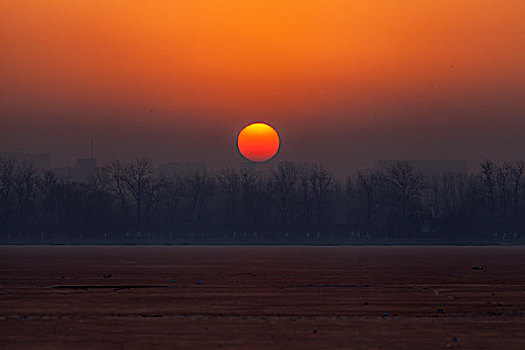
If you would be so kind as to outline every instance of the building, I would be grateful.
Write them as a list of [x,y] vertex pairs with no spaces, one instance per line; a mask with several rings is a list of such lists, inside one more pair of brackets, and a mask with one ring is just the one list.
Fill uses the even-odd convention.
[[54,171],[55,173],[61,180],[69,182],[89,182],[97,173],[98,167],[97,162],[95,158],[80,158],[76,160],[74,167],[55,168]]

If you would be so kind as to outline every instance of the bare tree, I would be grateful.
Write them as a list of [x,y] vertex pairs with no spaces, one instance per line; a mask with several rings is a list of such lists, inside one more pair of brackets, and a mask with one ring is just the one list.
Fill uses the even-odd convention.
[[167,182],[162,178],[158,176],[154,176],[151,180],[149,184],[146,188],[145,195],[145,217],[147,225],[153,223],[153,217],[157,215],[158,211],[158,207],[161,201],[163,192],[167,189]]
[[14,192],[17,198],[18,214],[18,226],[20,231],[23,231],[27,218],[29,208],[34,199],[36,183],[35,171],[32,165],[28,166],[24,164],[17,167],[14,176]]
[[366,220],[366,226],[368,231],[372,230],[374,223],[374,215],[379,206],[382,201],[382,188],[385,178],[383,171],[376,170],[369,173],[364,173],[360,172],[357,177],[356,185],[360,201],[364,208]]
[[118,199],[120,205],[121,213],[121,217],[124,217],[127,207],[126,188],[124,179],[125,175],[124,165],[123,167],[118,159],[113,159],[110,164],[108,168],[109,173],[111,178],[113,182],[112,190],[112,194]]
[[414,215],[418,207],[422,190],[424,186],[424,178],[422,174],[416,171],[406,162],[398,162],[386,170],[386,180],[389,185],[390,191],[390,195],[394,205],[393,209],[399,212],[401,216],[401,229],[405,231],[409,228],[410,220]]
[[137,212],[137,224],[139,228],[141,226],[142,212],[142,205],[149,187],[151,184],[153,177],[153,172],[151,164],[146,158],[140,158],[142,159],[137,159],[126,166],[123,171],[123,175],[122,179],[125,183],[126,187],[132,195],[136,202]]
[[15,159],[11,157],[0,159],[0,220],[3,224],[2,226],[7,230],[7,224],[11,215],[12,208],[11,203],[13,189],[14,185],[14,181],[15,167],[16,166]]
[[459,174],[444,174],[441,178],[441,182],[438,187],[441,187],[441,196],[439,200],[441,204],[442,208],[442,214],[448,215],[452,213],[456,213],[461,207],[464,203],[466,180],[466,176]]
[[502,228],[505,233],[508,229],[508,202],[510,181],[512,168],[510,164],[506,163],[496,167],[496,182],[498,189],[499,204],[501,202],[501,218]]
[[481,180],[483,193],[482,196],[484,201],[488,203],[490,210],[490,217],[493,225],[496,226],[496,212],[497,206],[496,183],[496,167],[492,161],[487,160],[481,164],[481,172],[479,176]]
[[515,225],[517,223],[519,215],[519,211],[521,199],[521,194],[523,186],[523,180],[525,176],[525,161],[521,161],[514,164],[511,169],[510,180],[512,184],[512,216]]
[[178,207],[184,196],[185,188],[184,182],[181,177],[177,175],[177,176],[163,179],[164,187],[164,195],[162,199],[165,205],[166,217],[166,223],[170,228],[176,221],[176,212]]
[[311,169],[309,178],[309,182],[311,190],[313,197],[313,201],[315,205],[316,215],[316,220],[319,225],[322,220],[322,216],[326,206],[330,201],[332,195],[334,191],[335,182],[332,174],[323,167],[322,166],[314,165]]
[[190,203],[189,220],[193,223],[197,223],[201,221],[203,212],[206,206],[208,198],[213,191],[213,182],[211,178],[205,173],[201,173],[200,171],[196,171],[194,174],[186,178],[187,182],[187,186],[190,196]]
[[58,211],[57,196],[57,190],[59,182],[57,175],[53,171],[47,170],[42,174],[37,183],[38,194],[39,198],[39,207],[37,220],[43,224],[57,223],[59,220],[60,215]]
[[300,177],[300,181],[299,185],[300,191],[300,198],[302,205],[303,219],[306,224],[310,224],[311,220],[312,205],[312,196],[309,175],[310,169],[306,168],[301,170]]
[[298,169],[294,163],[290,162],[279,162],[277,169],[272,170],[273,183],[272,181],[273,188],[273,192],[277,200],[277,205],[280,212],[282,224],[286,224],[289,223],[290,215],[290,210],[292,205],[293,195],[295,190],[295,186],[298,178]]
[[254,207],[255,193],[257,189],[257,184],[260,178],[256,172],[252,169],[243,169],[239,171],[240,175],[240,183],[242,199],[242,214],[243,222],[246,222],[248,220],[248,216],[252,215],[252,220],[254,220]]
[[239,195],[241,188],[241,176],[238,170],[234,169],[226,168],[222,168],[224,169],[219,169],[216,175],[217,181],[221,192],[226,195],[228,209],[228,213],[229,219],[231,223],[236,223],[238,220],[237,210]]
[[360,221],[359,214],[359,197],[357,187],[354,180],[349,174],[345,179],[344,192],[344,215],[346,224],[351,224],[359,226]]

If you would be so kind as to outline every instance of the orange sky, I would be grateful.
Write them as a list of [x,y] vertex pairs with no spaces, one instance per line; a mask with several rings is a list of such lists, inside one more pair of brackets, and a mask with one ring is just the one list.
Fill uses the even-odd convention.
[[[22,147],[30,151],[49,150],[64,159],[84,150],[82,144],[93,135],[111,156],[143,149],[146,155],[162,155],[160,159],[181,158],[188,154],[203,159],[211,152],[229,159],[230,140],[240,127],[253,120],[265,120],[279,128],[283,142],[282,155],[304,159],[325,157],[326,152],[352,153],[356,160],[369,157],[417,157],[480,158],[482,151],[476,151],[474,143],[492,134],[494,128],[513,136],[517,126],[524,127],[525,64],[525,0],[360,1],[282,0],[249,1],[245,0],[162,0],[138,1],[134,0],[88,1],[54,0],[0,0],[0,90],[0,119],[6,127],[0,133],[0,148]],[[398,146],[405,138],[421,134],[426,134],[421,154],[413,153],[411,145]],[[305,137],[334,143],[303,152]],[[461,136],[478,127],[482,130],[465,143]],[[514,153],[503,146],[494,156],[513,157]],[[458,147],[452,148],[442,133],[448,133]],[[143,148],[137,148],[136,137],[145,137]],[[509,149],[524,145],[517,140],[508,144]],[[356,149],[373,150],[361,158]],[[62,150],[71,143],[70,154]]]

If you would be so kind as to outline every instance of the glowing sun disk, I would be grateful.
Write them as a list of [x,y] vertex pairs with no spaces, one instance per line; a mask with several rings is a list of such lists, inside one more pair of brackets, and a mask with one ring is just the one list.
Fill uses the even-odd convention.
[[263,122],[257,122],[245,126],[239,133],[237,140],[237,145],[240,152],[245,158],[255,162],[263,162],[268,160],[275,156],[279,149],[280,143],[279,135],[273,127]]

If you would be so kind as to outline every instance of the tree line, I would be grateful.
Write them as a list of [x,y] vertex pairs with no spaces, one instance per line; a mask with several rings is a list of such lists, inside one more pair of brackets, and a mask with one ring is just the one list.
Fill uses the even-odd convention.
[[203,171],[167,176],[145,159],[137,159],[126,164],[114,159],[107,167],[97,169],[87,183],[63,180],[51,170],[37,171],[30,165],[8,158],[0,160],[0,233],[3,240],[57,237],[76,239],[84,237],[124,240],[144,236],[165,240],[211,238],[235,240],[250,237],[298,240],[335,238],[348,239],[431,238],[449,240],[474,238],[483,239],[519,239],[525,237],[525,162],[498,164],[487,159],[474,174],[445,173],[437,175],[424,175],[405,162],[398,162],[386,169],[361,172],[342,181],[322,165],[301,165],[291,162],[279,162],[275,168],[264,172],[253,169],[224,168],[211,172]]

